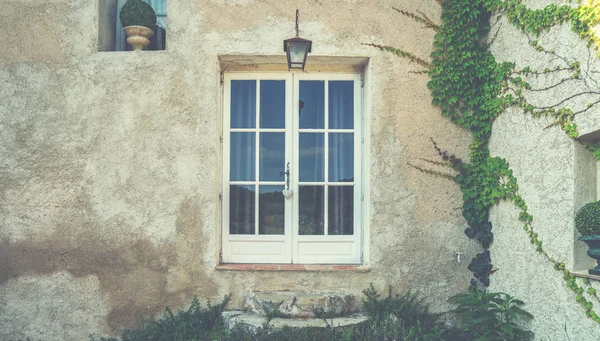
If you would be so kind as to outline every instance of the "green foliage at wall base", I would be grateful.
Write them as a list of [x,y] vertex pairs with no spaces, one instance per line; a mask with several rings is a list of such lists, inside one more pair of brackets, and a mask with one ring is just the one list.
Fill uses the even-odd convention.
[[504,293],[492,293],[482,290],[471,288],[467,293],[456,295],[449,299],[450,302],[456,304],[456,308],[452,311],[462,317],[466,323],[466,329],[470,335],[474,335],[476,340],[490,340],[521,341],[530,340],[535,336],[533,332],[521,328],[516,322],[523,319],[532,319],[533,317],[530,313],[521,308],[524,304],[524,302]]

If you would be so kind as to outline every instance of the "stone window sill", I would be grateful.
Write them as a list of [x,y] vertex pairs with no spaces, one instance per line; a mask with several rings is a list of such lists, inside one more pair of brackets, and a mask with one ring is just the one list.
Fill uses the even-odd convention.
[[578,271],[574,272],[569,272],[569,274],[575,277],[591,279],[590,280],[600,281],[600,276],[592,275],[588,274],[587,271]]
[[304,264],[220,264],[216,266],[216,270],[235,271],[280,271],[323,272],[346,271],[351,271],[363,273],[370,271],[369,267],[361,265],[338,265]]

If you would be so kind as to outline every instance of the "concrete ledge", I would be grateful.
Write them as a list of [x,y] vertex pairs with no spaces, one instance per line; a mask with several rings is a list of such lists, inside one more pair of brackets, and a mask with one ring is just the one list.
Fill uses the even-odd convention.
[[600,281],[600,276],[592,275],[588,274],[587,271],[579,271],[575,272],[569,272],[569,274],[575,277],[584,278],[586,278],[592,280]]
[[346,271],[351,271],[365,273],[370,271],[369,267],[361,265],[326,265],[308,264],[304,265],[294,264],[220,264],[216,266],[216,270],[239,271],[308,271],[323,272]]

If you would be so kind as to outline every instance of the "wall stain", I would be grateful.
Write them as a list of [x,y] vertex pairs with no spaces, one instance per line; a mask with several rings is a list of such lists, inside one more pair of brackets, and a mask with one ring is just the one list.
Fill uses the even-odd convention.
[[[177,222],[177,242],[164,245],[155,245],[147,237],[134,234],[112,235],[101,234],[98,223],[90,223],[76,228],[71,224],[62,224],[49,236],[41,241],[30,238],[13,243],[0,242],[0,285],[10,279],[19,276],[42,276],[61,271],[67,271],[77,277],[92,275],[99,277],[101,293],[108,297],[110,309],[107,321],[113,333],[117,333],[124,328],[132,328],[139,325],[139,312],[146,316],[162,312],[167,307],[178,308],[189,304],[194,295],[216,295],[217,286],[202,270],[201,262],[203,251],[202,247],[203,241],[200,232],[202,225],[200,206],[196,199],[187,198],[180,205]],[[181,278],[187,279],[181,284],[175,283],[167,284]],[[173,271],[186,274],[169,278]]]

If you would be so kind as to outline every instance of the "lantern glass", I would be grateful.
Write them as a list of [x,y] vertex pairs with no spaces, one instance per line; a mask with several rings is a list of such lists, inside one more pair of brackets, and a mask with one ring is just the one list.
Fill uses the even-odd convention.
[[300,68],[301,67],[304,61],[305,56],[307,52],[307,44],[304,42],[290,42],[289,45],[289,49],[290,61],[293,68],[296,65],[300,64]]
[[290,39],[284,41],[284,49],[286,53],[287,57],[288,65],[289,69],[299,69],[303,70],[305,66],[307,55],[311,50],[311,41],[297,37]]

